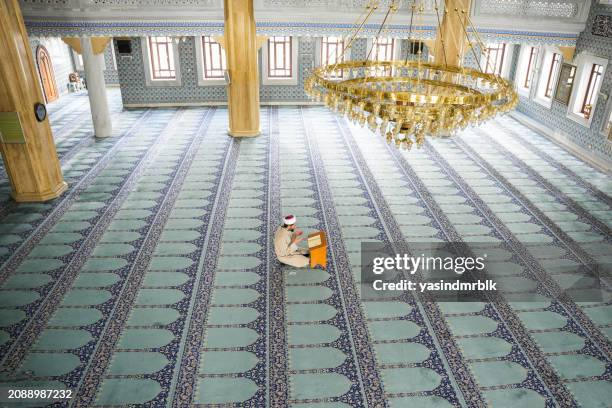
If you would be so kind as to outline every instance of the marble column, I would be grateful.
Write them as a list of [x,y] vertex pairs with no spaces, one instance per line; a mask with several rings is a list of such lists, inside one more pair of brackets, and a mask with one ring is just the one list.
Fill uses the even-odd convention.
[[81,48],[84,68],[92,118],[94,129],[95,137],[108,137],[112,135],[112,123],[109,110],[103,68],[104,70],[104,55],[103,50],[95,55],[91,40],[88,36],[81,38]]
[[37,119],[34,108],[35,104],[43,104],[44,100],[38,74],[20,8],[17,0],[2,0],[0,4],[0,65],[0,110],[4,127],[10,120],[14,125],[11,129],[18,129],[13,138],[3,134],[0,145],[0,150],[11,186],[11,195],[17,202],[40,202],[56,198],[66,190],[68,184],[64,182],[48,118],[41,115]]

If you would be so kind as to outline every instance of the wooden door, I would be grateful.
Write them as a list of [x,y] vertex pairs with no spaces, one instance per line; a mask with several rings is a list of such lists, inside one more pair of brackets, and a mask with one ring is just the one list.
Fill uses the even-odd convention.
[[38,46],[37,48],[36,57],[39,73],[43,90],[47,104],[57,99],[59,95],[58,94],[53,68],[50,56],[47,50],[44,46]]

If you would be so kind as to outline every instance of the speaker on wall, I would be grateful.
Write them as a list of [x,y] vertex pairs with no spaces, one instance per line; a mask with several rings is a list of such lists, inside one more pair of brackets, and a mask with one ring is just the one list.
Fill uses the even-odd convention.
[[117,45],[117,50],[120,55],[128,55],[132,53],[132,51],[131,40],[127,39],[119,39],[115,41]]

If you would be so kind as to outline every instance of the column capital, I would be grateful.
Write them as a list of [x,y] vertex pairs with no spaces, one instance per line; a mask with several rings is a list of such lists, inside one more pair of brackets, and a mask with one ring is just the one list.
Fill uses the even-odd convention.
[[67,44],[77,53],[82,55],[82,41],[89,39],[91,44],[94,55],[100,54],[104,52],[107,46],[112,39],[111,37],[63,37],[62,41]]

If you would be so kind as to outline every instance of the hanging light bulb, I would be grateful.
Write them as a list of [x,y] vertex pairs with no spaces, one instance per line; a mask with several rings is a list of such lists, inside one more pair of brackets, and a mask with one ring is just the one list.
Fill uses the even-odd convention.
[[389,120],[387,116],[384,116],[380,125],[380,131],[381,135],[384,135],[386,132],[388,128],[389,122]]
[[368,127],[372,132],[376,131],[377,126],[376,117],[374,114],[370,114],[367,119]]
[[386,140],[388,144],[392,143],[393,139],[393,132],[390,131],[386,133]]

